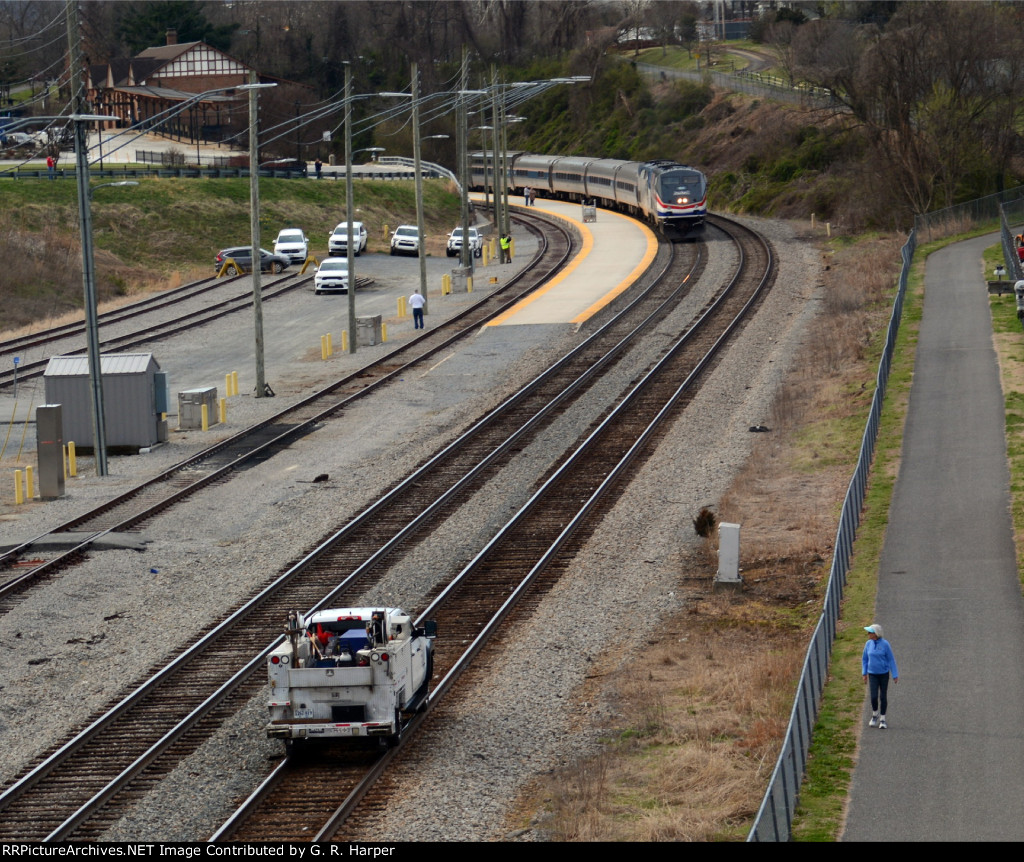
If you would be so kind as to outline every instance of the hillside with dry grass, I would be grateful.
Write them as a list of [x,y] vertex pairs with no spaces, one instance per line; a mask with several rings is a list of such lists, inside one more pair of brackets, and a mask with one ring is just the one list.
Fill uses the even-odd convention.
[[[97,290],[101,303],[130,300],[146,293],[213,275],[215,254],[222,248],[250,243],[249,179],[194,179],[143,178],[136,187],[107,187],[95,195],[92,209]],[[0,179],[0,260],[7,262],[2,278],[3,313],[0,317],[0,331],[49,326],[66,315],[82,317],[83,292],[76,184],[70,179],[57,181]],[[303,227],[315,254],[325,254],[328,235],[345,214],[345,183],[296,179],[262,179],[261,184],[261,246],[270,249],[280,228]],[[354,185],[355,210],[370,230],[370,251],[387,248],[382,228],[416,219],[412,183],[365,180]],[[424,184],[428,231],[440,236],[458,220],[458,198],[449,182],[433,181]]]

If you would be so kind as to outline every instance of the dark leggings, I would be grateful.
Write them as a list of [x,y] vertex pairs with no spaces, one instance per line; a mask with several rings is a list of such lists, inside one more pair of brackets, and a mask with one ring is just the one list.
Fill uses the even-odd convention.
[[881,701],[881,706],[880,711],[882,715],[886,715],[887,705],[887,689],[889,681],[889,672],[882,674],[868,674],[869,689],[872,711],[879,711],[879,694]]

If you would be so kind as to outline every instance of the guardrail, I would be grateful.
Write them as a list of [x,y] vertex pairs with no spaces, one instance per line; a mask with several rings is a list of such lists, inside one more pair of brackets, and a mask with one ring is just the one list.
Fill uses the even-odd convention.
[[[89,176],[94,179],[107,178],[138,178],[152,177],[171,178],[175,177],[192,178],[246,178],[250,175],[248,167],[233,167],[156,166],[137,168],[90,169]],[[354,180],[388,180],[411,179],[411,171],[406,168],[404,161],[413,162],[399,157],[393,157],[392,168],[384,165],[378,170],[370,171],[362,170],[354,175]],[[441,178],[449,179],[461,190],[461,186],[452,172],[442,166],[429,163],[421,163],[423,177],[434,179]],[[0,171],[0,179],[46,179],[49,175],[47,169]],[[260,177],[285,178],[289,179],[313,177],[313,173],[305,174],[300,171],[260,168]],[[74,179],[77,173],[74,168],[58,168],[55,172],[55,179]],[[321,178],[329,180],[345,180],[344,172],[325,171]]]
[[[156,167],[151,168],[128,168],[90,169],[89,176],[94,179],[107,178],[115,179],[156,177],[165,178],[246,178],[250,175],[247,167],[235,168]],[[0,179],[48,179],[48,171],[44,169],[0,171]],[[260,168],[260,177],[295,179],[307,176],[300,171],[281,170]],[[77,176],[74,168],[58,168],[55,172],[55,179],[73,179]]]
[[857,464],[843,503],[822,614],[811,639],[803,666],[783,745],[762,803],[748,837],[748,842],[789,841],[793,817],[805,771],[812,733],[817,718],[840,613],[840,607],[865,494],[880,423],[883,403],[901,319],[909,272],[916,246],[916,231],[912,231],[901,252],[903,262],[884,347],[877,374],[876,387],[863,436]]

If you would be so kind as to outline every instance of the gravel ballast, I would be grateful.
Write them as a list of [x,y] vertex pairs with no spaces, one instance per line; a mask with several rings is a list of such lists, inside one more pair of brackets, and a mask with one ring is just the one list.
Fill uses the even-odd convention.
[[[159,661],[194,640],[223,609],[241,602],[297,556],[376,497],[405,468],[422,460],[582,337],[567,327],[546,327],[533,338],[505,327],[486,330],[428,370],[399,381],[270,461],[202,494],[197,505],[173,509],[148,527],[145,551],[105,550],[53,585],[36,591],[0,621],[0,641],[9,657],[0,674],[5,701],[18,707],[0,718],[0,744],[9,755],[0,766],[0,780],[6,785],[36,756]],[[624,656],[644,621],[680,610],[676,590],[686,549],[694,541],[690,520],[701,507],[715,504],[753,444],[749,426],[765,424],[772,400],[818,307],[819,255],[786,224],[757,222],[776,246],[781,268],[774,287],[693,403],[678,419],[535,614],[485,655],[485,665],[462,679],[459,696],[440,706],[415,750],[416,767],[402,777],[403,792],[371,835],[347,836],[378,840],[497,840],[517,792],[534,777],[594,749],[600,730],[615,721],[606,704],[579,704],[573,694],[609,648]],[[212,833],[280,757],[281,744],[264,739],[265,706],[257,697],[231,726],[225,726],[109,831],[110,840],[200,840]],[[456,572],[486,533],[524,502],[539,464],[550,463],[566,439],[577,439],[602,410],[597,401],[554,422],[511,461],[499,481],[478,490],[458,514],[424,540],[364,598],[415,607],[437,581]],[[42,531],[122,485],[135,484],[138,459],[113,458],[111,481],[77,480],[67,499],[47,505],[47,514],[19,517],[19,532]],[[240,426],[268,408],[256,399],[242,399],[232,409],[231,424]],[[618,368],[594,388],[615,390],[637,373],[634,366]],[[712,241],[706,280],[730,263],[731,254]],[[180,460],[179,449],[168,447],[145,457],[148,470]],[[666,338],[651,336],[633,362],[639,367],[655,358]],[[685,321],[704,303],[699,294],[680,304],[675,316]],[[273,407],[294,396],[284,384]],[[325,484],[310,482],[320,472],[331,476]]]

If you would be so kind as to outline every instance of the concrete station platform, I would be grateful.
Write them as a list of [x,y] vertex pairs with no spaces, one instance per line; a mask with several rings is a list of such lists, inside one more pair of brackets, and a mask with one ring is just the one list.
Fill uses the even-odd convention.
[[657,237],[646,225],[614,212],[598,208],[596,222],[583,223],[581,205],[550,200],[538,199],[534,208],[516,207],[520,212],[533,209],[559,217],[575,226],[583,238],[583,248],[565,269],[537,291],[491,322],[487,326],[542,324],[568,324],[579,326],[627,289],[648,267],[656,255],[658,243]]

